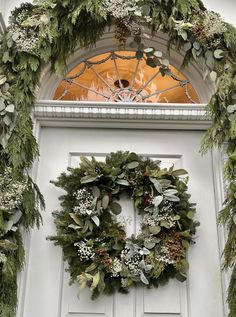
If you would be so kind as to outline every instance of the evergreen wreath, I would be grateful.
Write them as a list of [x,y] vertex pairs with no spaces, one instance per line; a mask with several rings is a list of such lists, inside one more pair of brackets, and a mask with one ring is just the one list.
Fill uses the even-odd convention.
[[[40,82],[41,69],[45,64],[50,63],[54,72],[61,76],[66,69],[66,60],[76,47],[87,47],[96,43],[104,33],[107,27],[115,25],[115,37],[119,45],[124,46],[129,36],[133,38],[131,45],[137,53],[137,58],[145,57],[149,67],[159,67],[163,76],[169,73],[169,62],[165,55],[156,48],[146,48],[142,42],[144,24],[155,34],[160,31],[168,35],[169,45],[182,51],[184,55],[183,68],[190,62],[195,61],[201,69],[204,79],[213,82],[216,88],[206,110],[212,119],[212,124],[206,133],[202,143],[202,154],[216,146],[220,148],[226,144],[227,157],[225,167],[225,178],[227,182],[226,197],[223,208],[219,215],[219,222],[227,227],[228,237],[224,251],[223,269],[232,269],[232,276],[228,291],[229,317],[236,317],[236,172],[236,29],[231,25],[223,21],[217,13],[206,10],[201,0],[53,0],[34,0],[33,4],[24,3],[12,12],[7,30],[1,35],[0,56],[0,173],[2,178],[6,170],[11,171],[11,177],[16,181],[26,180],[29,185],[17,208],[10,210],[9,214],[0,208],[0,216],[1,240],[5,242],[0,244],[1,262],[0,267],[0,315],[4,317],[15,317],[17,301],[17,287],[16,278],[24,263],[24,256],[21,233],[21,228],[27,229],[35,224],[39,225],[40,219],[38,202],[44,203],[37,187],[27,174],[38,154],[38,147],[33,135],[32,112],[35,102],[35,91]],[[20,208],[22,218],[13,226],[15,231],[8,231],[8,220]],[[5,241],[9,246],[13,240],[15,247],[6,252]]]
[[[189,202],[190,196],[187,192],[187,183],[188,177],[181,177],[188,173],[182,169],[160,169],[160,161],[156,161],[143,157],[131,152],[116,152],[106,156],[105,164],[94,159],[90,160],[82,156],[79,168],[68,168],[69,174],[63,173],[54,184],[65,190],[66,194],[60,197],[63,212],[54,212],[57,235],[48,238],[63,248],[64,258],[68,263],[68,270],[71,276],[71,283],[78,282],[80,290],[87,285],[92,291],[92,298],[96,298],[101,293],[109,294],[117,290],[121,292],[128,292],[129,286],[142,284],[156,287],[174,277],[181,281],[185,281],[188,268],[186,253],[195,233],[198,223],[193,220],[195,212],[195,205]],[[126,237],[125,226],[127,219],[120,221],[117,216],[123,212],[119,200],[124,195],[128,196],[133,202],[140,216],[141,232],[136,236]]]

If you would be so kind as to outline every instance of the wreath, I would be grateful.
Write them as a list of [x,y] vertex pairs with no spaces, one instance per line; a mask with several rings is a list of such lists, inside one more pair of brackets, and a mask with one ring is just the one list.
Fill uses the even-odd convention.
[[[89,160],[82,156],[79,168],[68,168],[69,174],[63,173],[54,184],[64,189],[67,193],[61,197],[63,212],[54,212],[57,235],[48,238],[63,248],[64,260],[67,260],[72,283],[76,282],[80,283],[80,290],[87,285],[92,291],[92,298],[96,298],[101,293],[109,294],[117,290],[121,292],[127,292],[130,286],[143,284],[156,287],[174,277],[181,281],[185,281],[188,268],[186,253],[193,239],[198,223],[193,220],[195,212],[194,204],[189,202],[190,196],[187,192],[187,178],[181,176],[188,173],[184,169],[174,170],[172,166],[170,169],[161,169],[159,160],[155,161],[130,152],[116,152],[106,156],[105,162],[100,162],[93,158]],[[140,233],[136,236],[126,237],[125,225],[129,219],[119,219],[122,209],[119,201],[123,195],[127,195],[133,201],[135,208],[140,216]]]
[[[1,259],[2,263],[0,273],[0,316],[15,317],[17,301],[17,274],[24,265],[24,254],[22,244],[21,227],[27,230],[31,226],[39,223],[39,202],[43,203],[42,197],[37,187],[26,173],[31,169],[33,161],[38,154],[38,147],[33,135],[32,112],[35,102],[35,92],[40,82],[42,66],[50,64],[55,72],[60,75],[65,71],[67,58],[78,47],[90,47],[104,34],[106,27],[115,26],[115,38],[122,47],[129,38],[133,39],[130,45],[137,53],[137,58],[144,57],[150,67],[159,67],[163,76],[169,73],[169,62],[164,54],[153,47],[145,47],[142,39],[149,36],[144,30],[143,24],[154,34],[160,31],[166,33],[169,39],[169,47],[174,46],[177,50],[181,49],[184,56],[183,67],[193,60],[201,69],[204,79],[215,83],[216,89],[206,109],[213,121],[203,140],[201,151],[204,153],[215,146],[219,148],[226,144],[227,156],[225,165],[226,191],[225,203],[219,215],[219,222],[227,227],[228,236],[224,250],[223,268],[233,270],[228,291],[229,317],[236,317],[236,194],[236,183],[235,179],[236,161],[236,36],[236,28],[223,21],[217,13],[206,10],[201,0],[95,0],[34,0],[33,3],[23,3],[11,13],[9,26],[1,36],[0,44],[0,173],[3,178],[4,171],[9,169],[11,176],[18,181],[25,178],[31,183],[27,188],[27,195],[23,195],[20,203],[22,215],[19,222],[14,224],[10,241],[15,240],[15,248],[8,252],[0,244]],[[9,233],[6,227],[10,217],[5,211],[0,209],[1,240],[9,241]],[[9,211],[13,217],[16,209]]]

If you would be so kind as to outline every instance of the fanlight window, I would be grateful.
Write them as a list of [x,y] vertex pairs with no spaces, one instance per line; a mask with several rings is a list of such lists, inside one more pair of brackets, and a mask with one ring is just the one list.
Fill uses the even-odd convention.
[[54,99],[59,100],[90,101],[125,102],[169,103],[198,103],[199,99],[192,85],[186,77],[174,67],[170,65],[171,74],[163,77],[160,72],[159,67],[153,68],[147,65],[145,59],[137,59],[135,52],[129,51],[118,51],[99,55],[89,59],[81,63],[71,71],[67,75],[58,87],[55,93]]

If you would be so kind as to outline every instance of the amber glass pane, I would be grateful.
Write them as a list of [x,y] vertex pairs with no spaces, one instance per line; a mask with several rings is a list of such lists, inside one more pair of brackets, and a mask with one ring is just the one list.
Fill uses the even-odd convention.
[[55,92],[54,99],[60,100],[91,101],[110,101],[164,103],[198,103],[199,99],[192,85],[185,76],[174,67],[170,65],[172,76],[162,76],[158,68],[152,68],[146,64],[145,59],[137,60],[135,56],[135,52],[124,51],[115,52],[115,59],[113,53],[107,53],[96,56],[80,64],[67,74],[66,78],[62,81]]

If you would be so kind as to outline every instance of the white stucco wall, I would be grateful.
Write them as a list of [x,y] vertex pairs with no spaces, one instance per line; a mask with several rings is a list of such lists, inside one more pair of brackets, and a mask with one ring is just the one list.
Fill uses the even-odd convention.
[[[236,27],[236,14],[235,16],[236,8],[236,0],[223,0],[225,1],[219,0],[203,0],[203,1],[205,5],[208,9],[213,10],[220,13],[225,20],[226,21],[231,23],[235,25]],[[0,0],[0,10],[2,11],[6,24],[11,10],[16,6],[23,2],[33,2],[33,0],[28,0],[24,1],[20,0]]]

